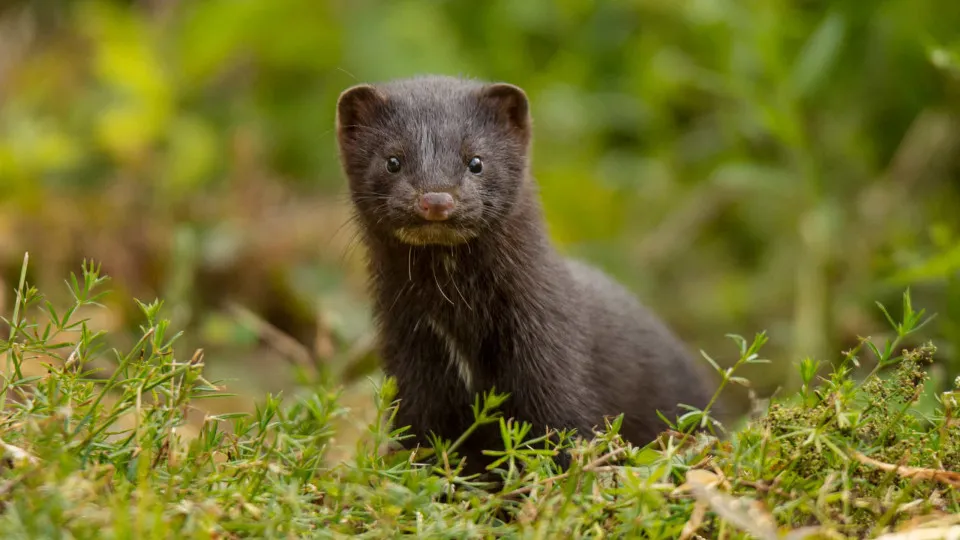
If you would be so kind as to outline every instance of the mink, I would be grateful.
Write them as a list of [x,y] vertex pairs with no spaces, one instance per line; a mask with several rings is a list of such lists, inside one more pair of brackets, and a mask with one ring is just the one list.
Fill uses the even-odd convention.
[[[573,429],[588,439],[609,418],[624,414],[620,435],[634,445],[647,444],[667,428],[656,411],[671,419],[684,412],[679,403],[703,409],[713,395],[709,381],[678,338],[624,287],[595,266],[560,254],[549,238],[531,166],[532,121],[527,93],[513,84],[442,76],[422,76],[376,84],[359,84],[343,91],[337,102],[336,125],[340,161],[348,183],[353,212],[367,256],[373,312],[383,370],[398,384],[396,427],[410,426],[411,444],[429,445],[429,434],[456,441],[474,421],[471,406],[478,394],[492,389],[510,394],[500,410],[505,417],[530,423],[536,431]],[[499,427],[492,425],[474,432],[460,449],[468,472],[479,472],[492,460],[480,451],[503,448]]]

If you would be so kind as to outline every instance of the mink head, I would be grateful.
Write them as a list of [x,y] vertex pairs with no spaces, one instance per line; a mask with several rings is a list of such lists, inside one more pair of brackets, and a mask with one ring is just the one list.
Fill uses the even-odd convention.
[[412,245],[455,245],[465,243],[500,225],[513,209],[526,176],[531,127],[527,97],[520,88],[504,83],[483,83],[444,77],[431,77],[402,80],[382,85],[357,85],[342,92],[337,105],[337,134],[342,165],[349,180],[352,202],[368,233]]

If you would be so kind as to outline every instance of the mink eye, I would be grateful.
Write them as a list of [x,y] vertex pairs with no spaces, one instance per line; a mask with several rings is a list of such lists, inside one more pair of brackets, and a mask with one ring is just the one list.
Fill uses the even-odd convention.
[[401,167],[400,159],[394,156],[390,156],[386,161],[386,168],[388,172],[392,173],[396,173],[400,171]]
[[474,174],[478,174],[482,171],[483,167],[481,159],[478,157],[473,157],[468,164],[468,170]]

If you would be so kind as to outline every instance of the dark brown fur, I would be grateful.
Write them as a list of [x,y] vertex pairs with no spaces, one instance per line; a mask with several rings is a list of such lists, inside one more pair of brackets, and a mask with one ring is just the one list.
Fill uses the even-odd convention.
[[[712,393],[682,344],[624,288],[595,268],[560,256],[548,239],[528,158],[532,128],[526,95],[515,86],[441,77],[426,77],[347,89],[338,101],[338,138],[341,157],[369,258],[370,280],[385,372],[397,379],[400,401],[397,424],[410,425],[418,443],[426,444],[429,431],[453,441],[472,423],[471,407],[476,393],[491,388],[511,393],[503,414],[532,423],[537,428],[573,428],[588,438],[607,416],[625,413],[621,434],[636,445],[651,441],[665,427],[655,411],[674,419],[679,402],[703,408]],[[413,209],[418,193],[442,190],[454,193],[459,204],[450,222],[425,228]],[[474,472],[484,463],[479,450],[501,446],[498,429],[478,431],[462,450]],[[402,156],[403,170],[391,175],[384,165],[389,156]],[[474,155],[483,158],[482,174],[470,174],[466,165]],[[463,377],[454,356],[467,366],[468,378]]]

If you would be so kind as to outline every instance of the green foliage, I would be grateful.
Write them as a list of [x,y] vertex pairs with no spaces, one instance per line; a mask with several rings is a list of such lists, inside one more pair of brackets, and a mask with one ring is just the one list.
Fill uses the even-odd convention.
[[[906,283],[942,316],[934,329],[950,376],[959,373],[960,319],[957,279],[958,110],[960,4],[953,0],[819,1],[700,0],[691,2],[546,0],[340,2],[297,0],[209,0],[202,2],[16,2],[2,12],[0,74],[6,82],[0,119],[1,263],[12,281],[20,252],[44,256],[42,283],[49,286],[86,254],[108,262],[119,286],[140,297],[162,296],[177,307],[170,317],[200,340],[232,347],[209,349],[209,367],[263,353],[221,306],[224,298],[242,304],[303,343],[309,341],[320,317],[312,299],[319,299],[347,343],[369,331],[351,234],[338,229],[347,220],[332,128],[336,96],[352,83],[434,72],[507,80],[528,90],[537,126],[533,170],[541,184],[551,233],[569,252],[592,259],[632,287],[690,341],[712,350],[727,330],[773,329],[770,351],[819,361],[884,327],[872,300],[892,301]],[[774,365],[748,371],[760,392],[800,385]],[[137,312],[122,307],[117,314],[135,334]]]
[[[67,531],[74,537],[169,538],[171,534],[204,535],[220,529],[261,537],[309,531],[308,525],[296,521],[317,495],[308,490],[320,470],[324,446],[331,436],[330,418],[339,413],[335,394],[315,392],[285,404],[278,397],[268,396],[253,415],[223,415],[206,417],[194,438],[177,433],[198,401],[228,395],[203,377],[202,352],[182,362],[172,348],[179,335],[169,335],[168,321],[159,317],[162,302],[139,303],[145,321],[140,339],[128,351],[105,352],[103,333],[91,331],[86,320],[75,316],[104,294],[98,290],[104,281],[97,267],[85,264],[81,280],[74,275],[68,283],[76,302],[61,315],[34,289],[21,285],[9,340],[0,344],[9,364],[0,396],[4,403],[0,424],[0,437],[6,454],[0,526],[6,537],[50,538]],[[43,376],[20,377],[21,366],[26,363],[43,362],[48,372]],[[107,379],[99,376],[98,364],[109,364]]]
[[[390,429],[396,387],[387,379],[377,394],[378,418],[350,463],[331,463],[324,457],[335,434],[332,422],[343,413],[338,393],[308,386],[285,398],[267,395],[253,413],[206,416],[192,437],[180,433],[197,401],[224,396],[223,388],[205,378],[202,351],[181,361],[160,301],[141,303],[141,338],[126,351],[106,351],[103,335],[82,315],[105,295],[99,265],[84,264],[81,275],[66,281],[74,300],[62,313],[26,282],[20,283],[9,339],[0,343],[8,364],[0,391],[0,528],[6,538],[72,538],[383,537],[412,534],[422,537],[569,537],[720,538],[863,538],[905,527],[936,526],[936,520],[960,510],[960,469],[960,425],[956,417],[959,388],[939,395],[928,411],[919,405],[935,350],[932,345],[898,351],[897,343],[928,321],[905,294],[901,322],[890,319],[897,338],[880,347],[865,339],[814,387],[815,362],[800,362],[804,390],[774,403],[738,429],[718,438],[722,427],[705,408],[674,419],[662,438],[641,449],[621,443],[618,417],[591,438],[528,438],[530,426],[501,417],[496,409],[509,397],[490,390],[474,405],[475,426],[498,422],[506,445],[491,468],[503,481],[491,491],[477,478],[461,477],[456,450],[462,441],[439,441],[428,451],[379,451],[404,437],[405,428]],[[720,393],[728,383],[747,384],[736,372],[757,361],[767,336],[759,333],[752,342],[733,335],[738,357],[725,369],[704,353],[721,377]],[[877,367],[860,381],[853,377],[861,349],[877,355]],[[552,459],[561,448],[572,453],[571,468],[559,472]],[[47,373],[41,376],[20,375],[29,363],[42,363]]]

